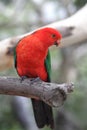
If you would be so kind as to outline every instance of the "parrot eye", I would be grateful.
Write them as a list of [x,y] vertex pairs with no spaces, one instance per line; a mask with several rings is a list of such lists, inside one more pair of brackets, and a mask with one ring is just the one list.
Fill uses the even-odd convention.
[[54,34],[52,34],[52,38],[55,38],[57,36]]

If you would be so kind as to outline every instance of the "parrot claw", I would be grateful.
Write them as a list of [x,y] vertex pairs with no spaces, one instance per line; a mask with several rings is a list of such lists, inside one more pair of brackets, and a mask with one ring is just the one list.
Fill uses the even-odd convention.
[[35,82],[40,81],[40,78],[38,77],[36,78],[32,78],[31,80],[31,84],[33,84]]
[[22,82],[23,81],[28,78],[26,77],[28,76],[22,76],[20,80],[21,84]]

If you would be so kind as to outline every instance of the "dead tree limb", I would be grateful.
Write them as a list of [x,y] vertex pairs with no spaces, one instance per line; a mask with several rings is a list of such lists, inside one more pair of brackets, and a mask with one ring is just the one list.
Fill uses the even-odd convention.
[[19,78],[5,77],[0,77],[0,94],[12,95],[21,96],[32,98],[34,98],[38,100],[42,100],[48,104],[54,107],[58,107],[58,106],[62,105],[66,98],[68,93],[72,92],[73,90],[73,85],[72,83],[68,84],[57,84],[44,82],[39,79],[33,82],[32,83],[31,79],[25,79],[25,80],[21,82]]

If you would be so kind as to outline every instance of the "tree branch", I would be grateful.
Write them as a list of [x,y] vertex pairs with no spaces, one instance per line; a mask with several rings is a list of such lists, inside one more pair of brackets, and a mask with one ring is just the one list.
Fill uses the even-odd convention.
[[66,98],[68,93],[72,92],[73,90],[73,85],[72,83],[68,84],[58,84],[43,82],[43,81],[39,79],[37,81],[37,79],[33,82],[32,83],[31,79],[26,79],[21,82],[22,81],[18,78],[6,77],[0,77],[0,94],[12,95],[21,96],[32,98],[34,98],[38,100],[42,100],[46,103],[54,107],[58,107],[58,106],[62,105]]

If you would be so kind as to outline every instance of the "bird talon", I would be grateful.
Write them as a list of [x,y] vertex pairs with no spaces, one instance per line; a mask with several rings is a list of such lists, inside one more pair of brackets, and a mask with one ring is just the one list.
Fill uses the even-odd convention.
[[24,82],[24,80],[28,78],[26,76],[22,76],[20,79],[21,84],[23,80]]
[[41,79],[38,77],[36,78],[32,78],[31,80],[31,84],[33,84],[35,82],[39,81]]

